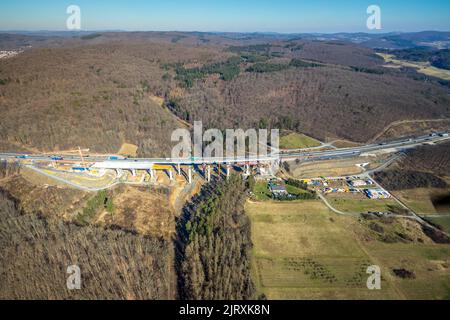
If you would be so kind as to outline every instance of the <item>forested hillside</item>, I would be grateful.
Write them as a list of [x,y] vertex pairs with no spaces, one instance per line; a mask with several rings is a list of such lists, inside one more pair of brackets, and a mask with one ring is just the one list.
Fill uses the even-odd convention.
[[161,156],[170,153],[170,135],[173,129],[182,126],[170,112],[162,107],[156,96],[162,97],[171,86],[163,80],[164,71],[161,64],[194,59],[201,56],[203,60],[213,59],[215,53],[205,48],[185,50],[174,45],[150,45],[135,43],[110,44],[106,45],[77,46],[26,51],[15,58],[0,61],[0,104],[2,115],[0,122],[0,137],[3,149],[9,151],[26,148],[47,151],[72,149],[78,145],[99,152],[117,152],[123,142],[128,142],[138,145],[141,155]]
[[[170,290],[170,270],[171,260],[169,250],[170,244],[162,240],[128,233],[119,230],[115,231],[92,226],[82,227],[53,218],[46,218],[33,214],[21,214],[16,200],[0,189],[0,245],[2,249],[0,255],[0,299],[170,299],[174,298]],[[69,291],[66,286],[67,275],[67,266],[78,265],[81,270],[81,280],[82,290]]]
[[425,146],[409,151],[406,156],[399,160],[394,167],[382,172],[377,173],[375,177],[381,183],[389,190],[397,190],[419,188],[444,188],[448,187],[446,180],[450,175],[450,143],[447,142],[436,146]]
[[450,101],[445,89],[406,78],[400,78],[388,75],[379,75],[328,67],[291,69],[260,74],[247,72],[229,82],[217,82],[209,81],[198,83],[176,102],[189,115],[189,119],[201,119],[210,127],[226,128],[239,126],[248,127],[271,125],[273,127],[298,130],[320,139],[340,137],[359,142],[366,142],[393,121],[403,119],[421,119],[447,117],[450,111]]
[[83,147],[96,152],[116,152],[124,141],[138,145],[140,156],[169,156],[171,147],[170,136],[173,129],[185,126],[178,118],[191,122],[203,119],[205,127],[228,128],[273,127],[303,132],[319,139],[345,139],[361,142],[369,140],[392,122],[398,120],[445,118],[449,116],[450,108],[449,88],[441,85],[433,78],[418,77],[407,72],[382,67],[383,61],[373,50],[351,43],[339,41],[318,41],[263,35],[240,36],[196,33],[178,33],[137,32],[133,33],[110,33],[65,37],[2,36],[0,42],[24,44],[29,43],[34,46],[13,58],[0,60],[0,106],[2,114],[0,122],[0,150],[5,151],[53,151]]
[[210,300],[238,300],[255,298],[254,286],[250,274],[250,251],[252,247],[250,233],[250,222],[244,211],[244,204],[246,197],[246,187],[241,177],[236,175],[227,181],[216,181],[205,186],[197,197],[184,208],[184,212],[177,225],[178,233],[178,265],[180,298],[191,300],[205,299]]

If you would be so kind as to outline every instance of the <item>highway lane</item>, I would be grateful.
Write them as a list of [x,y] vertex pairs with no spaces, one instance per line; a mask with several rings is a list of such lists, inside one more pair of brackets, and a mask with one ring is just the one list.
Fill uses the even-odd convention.
[[[299,159],[305,161],[314,161],[339,158],[343,157],[358,156],[364,153],[394,149],[404,149],[413,148],[425,143],[432,143],[441,142],[450,139],[448,136],[423,136],[415,138],[398,140],[377,144],[373,144],[357,147],[313,152],[309,151],[301,152],[289,152],[264,156],[250,156],[242,158],[195,158],[183,159],[179,158],[175,159],[167,158],[136,158],[112,160],[111,156],[84,156],[84,161],[89,164],[95,163],[98,168],[122,168],[132,167],[136,169],[143,168],[149,168],[152,164],[171,165],[191,165],[214,164],[231,164],[251,162],[278,161],[286,161]],[[27,155],[19,153],[0,153],[0,159],[12,159],[42,161],[51,161],[54,156],[63,157],[64,161],[82,162],[81,156],[71,155],[60,155],[56,154],[52,155]]]
[[288,159],[290,157],[325,157],[330,156],[330,157],[342,155],[348,155],[360,153],[364,153],[376,151],[380,151],[390,149],[403,147],[404,148],[410,148],[415,147],[424,143],[439,142],[450,139],[450,137],[445,137],[437,136],[433,137],[429,136],[423,136],[414,139],[400,140],[379,144],[374,144],[363,146],[351,148],[345,148],[334,150],[324,151],[320,152],[298,153],[291,153],[281,154],[280,157],[284,159]]

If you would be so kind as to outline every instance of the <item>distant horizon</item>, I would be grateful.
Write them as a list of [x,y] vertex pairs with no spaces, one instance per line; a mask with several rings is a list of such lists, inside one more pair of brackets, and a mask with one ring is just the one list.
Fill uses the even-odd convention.
[[[108,1],[100,0],[43,0],[38,2],[29,0],[17,0],[0,4],[0,30],[4,31],[13,30],[30,32],[35,31],[51,31],[60,32],[66,30],[66,23],[71,14],[66,10],[73,4],[81,10],[80,18],[81,30],[86,32],[112,30],[121,30],[125,32],[209,32],[232,33],[278,33],[283,34],[316,33],[326,34],[335,33],[365,33],[418,32],[422,30],[450,30],[450,20],[448,14],[450,10],[450,2],[446,0],[398,0],[394,1],[388,0],[367,1],[359,0],[342,0],[338,1],[324,0],[307,1],[303,0],[217,0],[213,1],[205,0],[112,0]],[[371,30],[367,29],[367,21],[370,15],[368,8],[372,5],[379,6],[381,13],[381,30]]]
[[338,34],[363,34],[372,35],[395,34],[422,33],[428,32],[445,33],[450,32],[450,29],[446,30],[427,30],[427,29],[415,31],[383,31],[383,30],[375,32],[371,31],[342,31],[320,32],[310,31],[312,32],[287,32],[265,31],[209,31],[187,30],[135,30],[109,29],[87,30],[89,29],[73,30],[62,29],[58,30],[49,30],[45,29],[39,30],[29,30],[25,29],[21,30],[4,30],[0,29],[0,33],[6,33],[10,32],[17,33],[38,33],[42,32],[55,33],[75,33],[98,32],[105,32],[103,33],[114,32],[133,33],[140,32],[145,33],[145,32],[184,33],[194,33],[217,34],[259,34],[268,35],[272,34],[285,35],[314,34],[318,35],[323,34],[329,35]]

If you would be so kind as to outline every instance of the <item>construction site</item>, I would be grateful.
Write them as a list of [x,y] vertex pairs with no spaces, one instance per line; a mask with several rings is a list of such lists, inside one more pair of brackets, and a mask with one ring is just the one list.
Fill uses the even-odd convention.
[[19,163],[23,166],[73,187],[86,191],[97,191],[110,188],[119,184],[126,184],[140,186],[156,186],[160,185],[171,186],[181,183],[191,184],[194,178],[199,178],[206,182],[210,182],[213,177],[228,179],[232,173],[239,173],[245,178],[251,175],[262,177],[273,177],[276,172],[276,161],[252,161],[234,162],[207,160],[203,164],[201,160],[187,159],[180,159],[178,163],[168,164],[169,159],[161,159],[159,164],[158,160],[150,161],[142,161],[138,159],[131,159],[122,155],[104,155],[90,154],[88,149],[80,149],[64,151],[63,155],[44,155],[37,159],[26,155],[19,155],[10,161]]

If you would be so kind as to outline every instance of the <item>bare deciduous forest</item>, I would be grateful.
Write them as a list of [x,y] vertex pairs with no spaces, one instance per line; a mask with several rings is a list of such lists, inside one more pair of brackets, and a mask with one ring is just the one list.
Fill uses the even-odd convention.
[[[431,77],[426,79],[408,71],[382,68],[383,60],[371,49],[349,43],[332,41],[282,40],[275,37],[257,36],[240,39],[212,34],[139,32],[135,33],[111,33],[99,34],[94,37],[48,38],[17,36],[17,44],[30,43],[33,47],[13,58],[0,60],[0,104],[2,115],[0,122],[0,148],[5,151],[34,150],[48,151],[70,149],[80,145],[97,152],[116,152],[124,141],[139,145],[139,156],[161,156],[170,154],[170,135],[173,129],[183,125],[176,116],[190,122],[202,120],[206,127],[229,128],[238,126],[244,128],[270,126],[303,132],[319,139],[343,138],[359,142],[367,141],[395,120],[448,118],[450,110],[449,89]],[[14,36],[4,37],[7,43],[14,43]]]
[[408,151],[406,156],[397,161],[394,167],[381,172],[376,173],[375,178],[389,190],[397,190],[419,188],[444,188],[448,187],[446,180],[450,175],[450,143],[446,142],[435,146],[424,146]]
[[[53,218],[45,218],[35,214],[24,214],[20,212],[16,203],[9,195],[2,191],[0,195],[0,240],[2,249],[0,255],[0,299],[171,299],[169,274],[171,261],[168,249],[170,244],[162,240],[130,234],[119,230],[114,231],[91,226],[82,227]],[[82,290],[69,291],[66,286],[67,274],[66,270],[69,265],[77,265],[81,268]]]

